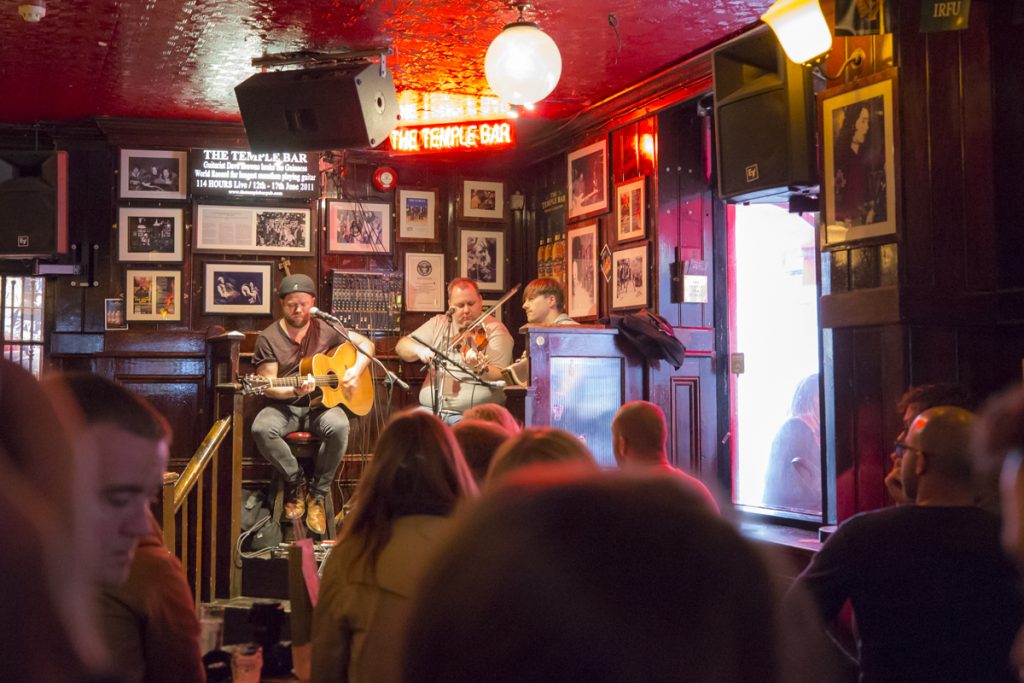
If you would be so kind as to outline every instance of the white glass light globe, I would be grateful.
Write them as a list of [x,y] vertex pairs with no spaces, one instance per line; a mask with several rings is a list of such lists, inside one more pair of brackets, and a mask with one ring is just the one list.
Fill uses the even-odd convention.
[[503,100],[512,104],[523,104],[534,103],[546,97],[557,85],[561,71],[561,57],[555,42],[534,24],[527,22],[516,22],[507,26],[494,40],[489,47],[485,59],[485,75],[492,90]]

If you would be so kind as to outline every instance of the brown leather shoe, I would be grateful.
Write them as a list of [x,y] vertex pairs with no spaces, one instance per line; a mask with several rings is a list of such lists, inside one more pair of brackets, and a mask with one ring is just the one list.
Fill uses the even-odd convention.
[[324,505],[324,497],[319,495],[306,497],[306,523],[310,530],[319,535],[324,535],[326,531],[326,519]]
[[290,520],[302,518],[306,511],[306,488],[304,483],[302,482],[287,488],[285,493],[284,514],[286,518]]

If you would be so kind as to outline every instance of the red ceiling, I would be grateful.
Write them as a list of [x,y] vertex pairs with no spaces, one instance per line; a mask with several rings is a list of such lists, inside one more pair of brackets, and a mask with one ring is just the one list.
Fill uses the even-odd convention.
[[[266,52],[311,50],[330,51],[387,45],[393,47],[392,65],[397,88],[489,94],[481,66],[488,45],[503,25],[517,16],[500,0],[276,0],[48,0],[46,17],[38,24],[25,23],[17,13],[18,0],[0,2],[0,123],[73,120],[93,116],[146,117],[239,120],[233,87],[255,71],[250,60]],[[561,83],[537,111],[539,116],[556,119],[565,117],[757,21],[772,0],[539,0],[526,14],[552,36],[563,52]],[[617,20],[618,40],[608,18],[611,13]]]

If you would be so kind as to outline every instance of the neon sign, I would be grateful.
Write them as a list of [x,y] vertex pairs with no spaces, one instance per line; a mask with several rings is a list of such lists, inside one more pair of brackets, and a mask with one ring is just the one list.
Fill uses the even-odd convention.
[[510,121],[499,120],[497,121],[483,121],[396,128],[390,135],[392,150],[399,152],[423,152],[492,149],[505,149],[513,147],[515,142],[514,131]]

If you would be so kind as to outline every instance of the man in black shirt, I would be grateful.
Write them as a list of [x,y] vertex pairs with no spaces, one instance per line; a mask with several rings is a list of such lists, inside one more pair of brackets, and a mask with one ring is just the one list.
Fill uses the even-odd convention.
[[862,513],[847,520],[825,544],[796,582],[811,592],[826,620],[833,620],[847,599],[851,602],[858,628],[861,682],[964,681],[1017,681],[1009,663],[1011,644],[1022,619],[1022,605],[1016,589],[1017,574],[1000,550],[998,517],[976,507],[969,448],[972,414],[957,407],[935,407],[920,414],[912,423],[903,446],[903,485],[913,504]]
[[[267,388],[264,394],[273,401],[257,415],[252,427],[253,437],[260,452],[284,477],[286,483],[285,516],[292,520],[306,516],[306,523],[313,532],[322,535],[327,530],[323,503],[348,444],[349,418],[340,405],[326,410],[321,406],[310,408],[311,395],[316,389],[315,379],[309,374],[303,382],[292,385]],[[297,273],[283,278],[279,292],[285,315],[262,331],[257,340],[252,360],[258,375],[271,379],[298,375],[301,359],[323,352],[344,342],[344,337],[324,321],[311,317],[310,310],[315,302],[316,290],[312,278]],[[305,419],[309,429],[322,439],[315,461],[315,474],[307,492],[302,470],[283,437],[303,426]],[[355,361],[339,379],[342,389],[352,389],[370,361],[366,355],[358,354]],[[351,341],[371,355],[375,349],[369,339],[349,330]]]

